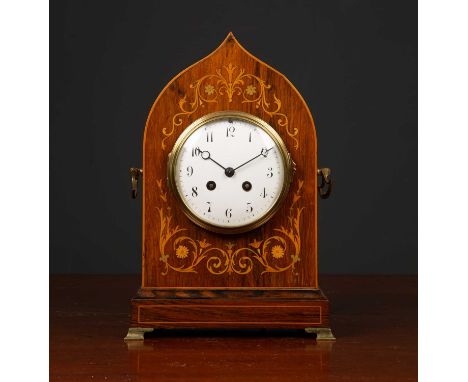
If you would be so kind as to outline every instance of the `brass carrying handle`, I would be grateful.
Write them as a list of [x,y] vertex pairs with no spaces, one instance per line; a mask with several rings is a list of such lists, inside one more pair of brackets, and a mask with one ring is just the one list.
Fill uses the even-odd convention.
[[331,168],[320,168],[322,169],[318,169],[317,174],[320,178],[320,182],[318,185],[319,194],[322,199],[326,199],[330,196],[332,188],[331,172]]
[[136,200],[138,193],[138,185],[139,177],[143,175],[143,173],[142,169],[136,168],[130,168],[131,182],[131,197]]

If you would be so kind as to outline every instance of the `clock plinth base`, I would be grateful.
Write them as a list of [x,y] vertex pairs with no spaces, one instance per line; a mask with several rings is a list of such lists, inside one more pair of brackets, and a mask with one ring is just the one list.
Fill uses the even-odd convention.
[[329,323],[329,302],[320,289],[299,288],[231,289],[168,289],[142,288],[131,302],[132,308],[132,317],[131,326],[125,340],[143,340],[145,333],[158,329],[302,329],[309,333],[317,333],[317,340],[334,340]]

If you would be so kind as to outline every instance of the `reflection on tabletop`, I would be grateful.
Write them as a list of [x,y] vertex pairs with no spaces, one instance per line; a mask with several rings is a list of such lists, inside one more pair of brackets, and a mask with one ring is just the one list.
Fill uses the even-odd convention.
[[329,368],[329,362],[334,342],[330,341],[316,342],[313,336],[304,335],[303,331],[247,331],[219,331],[164,331],[150,336],[144,341],[127,341],[128,351],[132,372],[136,373],[141,381],[153,381],[156,376],[159,382],[164,375],[164,380],[174,380],[183,377],[184,381],[190,380],[217,381],[232,381],[265,379],[276,381],[282,380],[295,381],[313,380],[326,375]]

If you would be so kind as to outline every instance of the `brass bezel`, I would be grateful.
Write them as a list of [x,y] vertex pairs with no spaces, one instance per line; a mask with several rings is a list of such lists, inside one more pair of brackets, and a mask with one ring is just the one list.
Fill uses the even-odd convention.
[[[170,189],[180,203],[184,214],[194,223],[199,226],[212,232],[228,234],[236,234],[246,232],[254,229],[266,223],[277,212],[288,193],[294,174],[295,166],[284,142],[277,132],[267,123],[261,119],[248,113],[237,111],[221,111],[208,114],[198,119],[191,124],[180,134],[168,156],[167,171],[167,182]],[[180,195],[177,188],[174,175],[177,172],[175,168],[179,154],[186,141],[194,132],[205,124],[215,120],[229,118],[241,119],[254,124],[268,134],[276,144],[279,149],[285,170],[283,186],[279,197],[275,203],[263,217],[246,225],[233,228],[231,227],[217,225],[204,221],[194,214],[184,201]]]

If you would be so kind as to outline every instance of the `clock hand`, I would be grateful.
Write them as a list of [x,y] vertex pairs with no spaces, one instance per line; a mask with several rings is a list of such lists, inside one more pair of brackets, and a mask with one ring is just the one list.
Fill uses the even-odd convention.
[[226,171],[226,168],[212,158],[211,159],[211,154],[207,151],[201,151],[201,155],[202,159],[206,160],[210,160],[212,161],[224,170]]
[[268,152],[272,149],[274,148],[272,147],[269,149],[262,148],[261,153],[247,161],[234,169],[234,171],[247,164],[259,157],[262,156],[266,157]]

